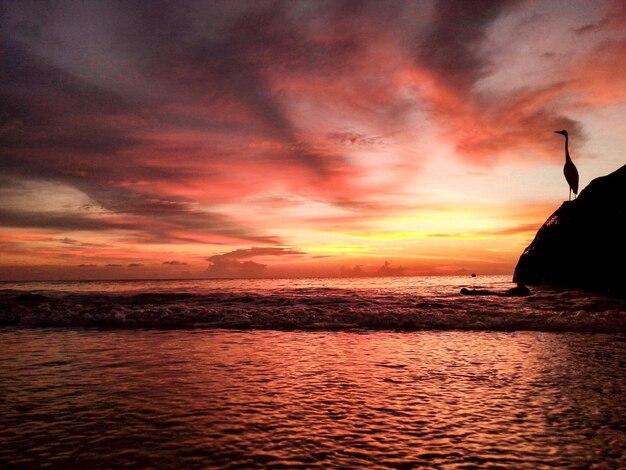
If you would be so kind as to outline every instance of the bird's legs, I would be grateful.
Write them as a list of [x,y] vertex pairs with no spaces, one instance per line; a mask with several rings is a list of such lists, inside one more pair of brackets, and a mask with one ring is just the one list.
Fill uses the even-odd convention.
[[572,191],[570,187],[569,193],[569,197],[568,201],[572,202],[571,201],[571,193]]

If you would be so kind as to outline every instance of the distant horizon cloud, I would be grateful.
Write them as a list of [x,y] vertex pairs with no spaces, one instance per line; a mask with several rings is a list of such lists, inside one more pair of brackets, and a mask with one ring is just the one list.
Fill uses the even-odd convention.
[[391,262],[385,260],[383,264],[377,268],[375,266],[367,265],[358,265],[347,267],[342,265],[339,270],[340,277],[387,277],[404,276],[407,272],[407,268],[402,266],[392,266]]
[[209,265],[206,270],[206,274],[212,277],[226,278],[259,277],[267,273],[268,265],[253,261],[252,258],[261,257],[273,257],[296,256],[303,255],[307,253],[290,248],[278,247],[252,247],[247,249],[239,249],[229,252],[208,257]]

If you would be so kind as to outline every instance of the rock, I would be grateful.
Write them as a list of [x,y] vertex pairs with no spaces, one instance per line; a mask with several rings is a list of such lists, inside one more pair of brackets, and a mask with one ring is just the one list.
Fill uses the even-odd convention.
[[515,270],[513,281],[531,285],[548,285],[579,288],[626,296],[626,165],[608,175],[594,179],[572,202],[564,202],[547,220],[539,230],[534,239],[521,256]]
[[470,290],[464,287],[460,289],[460,294],[464,295],[477,296],[489,296],[512,297],[518,297],[527,296],[531,294],[530,290],[525,286],[520,284],[516,287],[508,289],[509,290],[503,292],[487,290],[475,289]]

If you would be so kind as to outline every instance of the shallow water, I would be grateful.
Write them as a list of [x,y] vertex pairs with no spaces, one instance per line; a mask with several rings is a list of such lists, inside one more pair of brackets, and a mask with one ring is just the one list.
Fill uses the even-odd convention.
[[512,286],[510,278],[501,276],[482,276],[477,280],[465,277],[435,277],[344,279],[159,281],[24,283],[0,283],[0,325],[39,326],[88,326],[126,328],[211,328],[305,330],[396,330],[409,331],[438,329],[572,331],[609,333],[626,331],[626,300],[571,290],[535,288],[529,297],[467,296],[459,294],[461,287],[476,287],[503,293]]
[[626,468],[626,335],[528,332],[426,331],[409,333],[379,332],[314,332],[205,330],[115,330],[4,327],[0,331],[0,466],[22,468],[50,465],[57,468],[161,467],[166,468],[342,467],[407,468]]

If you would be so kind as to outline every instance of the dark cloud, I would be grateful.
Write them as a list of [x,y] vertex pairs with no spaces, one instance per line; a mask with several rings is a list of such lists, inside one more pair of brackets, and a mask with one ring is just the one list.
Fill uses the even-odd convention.
[[395,276],[403,276],[407,268],[400,266],[392,266],[390,262],[386,261],[376,270],[375,275],[380,277]]
[[119,222],[115,222],[101,218],[97,218],[76,214],[77,215],[55,212],[28,212],[16,211],[0,208],[0,222],[6,227],[38,228],[53,229],[72,231],[97,231],[115,229],[130,229],[134,227],[129,224]]
[[60,240],[61,243],[71,245],[78,245],[81,243],[77,240],[71,239],[66,237]]
[[[176,235],[177,231],[200,234],[204,232],[230,239],[242,240],[270,244],[279,244],[280,240],[274,237],[256,235],[254,231],[233,222],[226,216],[199,211],[187,203],[164,200],[149,200],[132,193],[126,198],[116,198],[113,202],[107,201],[112,212],[105,217],[86,213],[42,212],[24,211],[0,207],[0,223],[6,227],[37,228],[67,231],[97,231],[124,230],[144,234],[139,237],[143,242],[166,243],[176,240],[198,243],[203,238]],[[82,246],[96,246],[92,244],[82,244]],[[212,243],[209,239],[203,243]]]
[[172,261],[167,261],[163,262],[164,265],[179,266],[187,265],[187,263],[174,260],[170,260]]
[[80,241],[66,237],[64,238],[59,240],[62,244],[79,247],[95,248],[106,247],[107,245],[96,243],[82,242]]
[[[3,138],[0,165],[18,178],[37,178],[59,181],[78,188],[107,210],[152,218],[172,227],[212,232],[216,235],[267,243],[279,243],[276,238],[257,234],[221,216],[192,210],[192,201],[181,198],[159,198],[149,194],[149,188],[132,187],[132,182],[161,181],[182,183],[197,176],[197,172],[182,165],[148,165],[133,152],[179,153],[190,149],[164,149],[145,135],[144,130],[171,126],[176,115],[162,108],[173,104],[210,106],[221,100],[239,101],[252,112],[265,128],[268,138],[279,139],[285,151],[268,153],[281,161],[308,169],[317,177],[327,174],[327,158],[338,158],[314,148],[303,140],[285,112],[278,96],[268,80],[268,71],[277,63],[305,62],[308,56],[324,56],[324,52],[311,54],[305,49],[313,47],[286,18],[285,9],[278,4],[261,7],[222,4],[202,6],[201,13],[214,29],[212,36],[188,30],[194,19],[191,6],[165,3],[162,9],[140,4],[113,3],[108,6],[113,17],[122,10],[126,19],[116,23],[96,16],[102,9],[94,8],[92,15],[81,9],[74,14],[79,28],[110,28],[124,40],[110,43],[111,55],[99,58],[106,67],[116,57],[128,56],[130,68],[138,70],[139,76],[175,92],[152,95],[149,100],[113,82],[109,90],[96,80],[86,80],[90,75],[76,66],[89,61],[59,39],[58,50],[51,55],[50,28],[63,15],[67,5],[60,4],[55,8],[12,5],[5,25],[6,43],[2,57],[2,78],[0,114]],[[25,214],[20,218],[29,226],[62,228],[63,218]],[[66,229],[101,229],[104,223],[72,218]],[[212,120],[203,119],[201,126],[213,126],[221,120],[216,114]],[[230,18],[224,26],[214,18]],[[222,157],[239,158],[231,153]],[[152,230],[138,224],[137,229]],[[115,75],[121,84],[124,76]],[[192,152],[202,152],[197,146]]]
[[461,0],[442,0],[435,2],[435,20],[428,35],[420,42],[417,54],[420,61],[428,66],[430,70],[436,72],[440,79],[452,84],[456,88],[469,88],[482,74],[489,62],[478,54],[478,47],[484,37],[487,27],[505,11],[515,5],[516,1],[478,0],[469,2]]
[[[189,30],[189,25],[194,23],[194,9],[185,4],[178,5],[169,3],[162,10],[140,3],[134,5],[134,29],[125,36],[132,45],[146,54],[142,66],[147,74],[158,77],[175,90],[185,90],[183,100],[196,99],[205,104],[223,100],[239,102],[250,111],[268,137],[275,138],[289,148],[297,147],[297,151],[287,153],[283,162],[302,166],[321,176],[326,175],[330,169],[324,155],[317,152],[302,138],[285,110],[278,91],[272,86],[271,77],[283,67],[313,69],[320,72],[342,62],[332,59],[338,54],[338,48],[316,42],[304,36],[298,25],[288,18],[289,11],[282,2],[272,2],[246,8],[234,8],[227,3],[207,4],[199,12],[212,28],[211,35]],[[230,21],[216,22],[214,18],[228,18]],[[339,49],[343,55],[354,51]],[[150,49],[146,52],[145,45],[150,44]]]
[[332,140],[337,141],[344,145],[364,147],[370,147],[383,144],[384,140],[381,137],[373,135],[367,135],[357,132],[335,132],[328,134],[328,138]]
[[572,29],[577,35],[582,35],[595,32],[601,31],[606,22],[599,22],[601,23],[590,24],[586,24],[580,27]]
[[231,278],[262,277],[266,272],[267,265],[251,261],[244,261],[242,262],[230,260],[217,260],[212,262],[212,263],[206,271],[207,275],[214,278]]
[[260,256],[281,256],[302,255],[307,253],[290,248],[274,247],[253,247],[246,249],[239,249],[223,254],[212,256],[208,258],[209,261],[222,260],[226,259],[231,260],[247,259]]
[[256,277],[261,277],[265,275],[268,266],[251,260],[251,258],[262,256],[287,256],[302,255],[307,253],[295,249],[278,247],[253,247],[248,249],[240,249],[207,258],[210,264],[206,272],[210,277],[225,278]]
[[[279,244],[280,240],[274,237],[258,234],[253,230],[231,220],[228,216],[199,210],[194,202],[185,198],[173,196],[166,197],[140,192],[131,188],[117,187],[113,182],[125,176],[119,168],[105,166],[97,167],[88,167],[89,163],[84,161],[80,171],[72,170],[67,161],[57,165],[45,160],[14,158],[0,155],[0,162],[5,170],[15,181],[21,176],[26,176],[30,179],[50,180],[62,182],[83,192],[111,215],[131,216],[125,220],[98,218],[88,214],[77,214],[73,215],[55,212],[36,212],[1,209],[3,225],[18,227],[33,227],[72,230],[92,230],[123,229],[143,232],[157,238],[175,237],[172,232],[192,232],[207,233],[232,239],[274,244]],[[127,168],[128,174],[138,179],[154,177],[156,175],[165,179],[169,176],[167,170],[156,169],[149,173]],[[83,209],[88,213],[89,207]]]
[[433,92],[428,107],[446,131],[448,140],[454,143],[458,155],[468,163],[483,166],[490,166],[499,161],[507,152],[523,150],[535,153],[549,153],[556,155],[556,148],[549,129],[566,128],[578,139],[582,139],[580,123],[561,114],[558,99],[567,90],[568,82],[552,83],[548,86],[526,87],[498,94],[476,88],[477,83],[493,71],[494,50],[482,47],[490,29],[498,20],[519,6],[523,2],[511,1],[483,0],[468,2],[459,0],[435,1],[435,17],[428,33],[418,41],[415,55],[418,66],[425,69],[435,78],[437,90]]
[[363,270],[364,265],[356,265],[351,267],[346,268],[345,266],[340,266],[340,276],[345,277],[355,277],[368,276],[368,273]]

